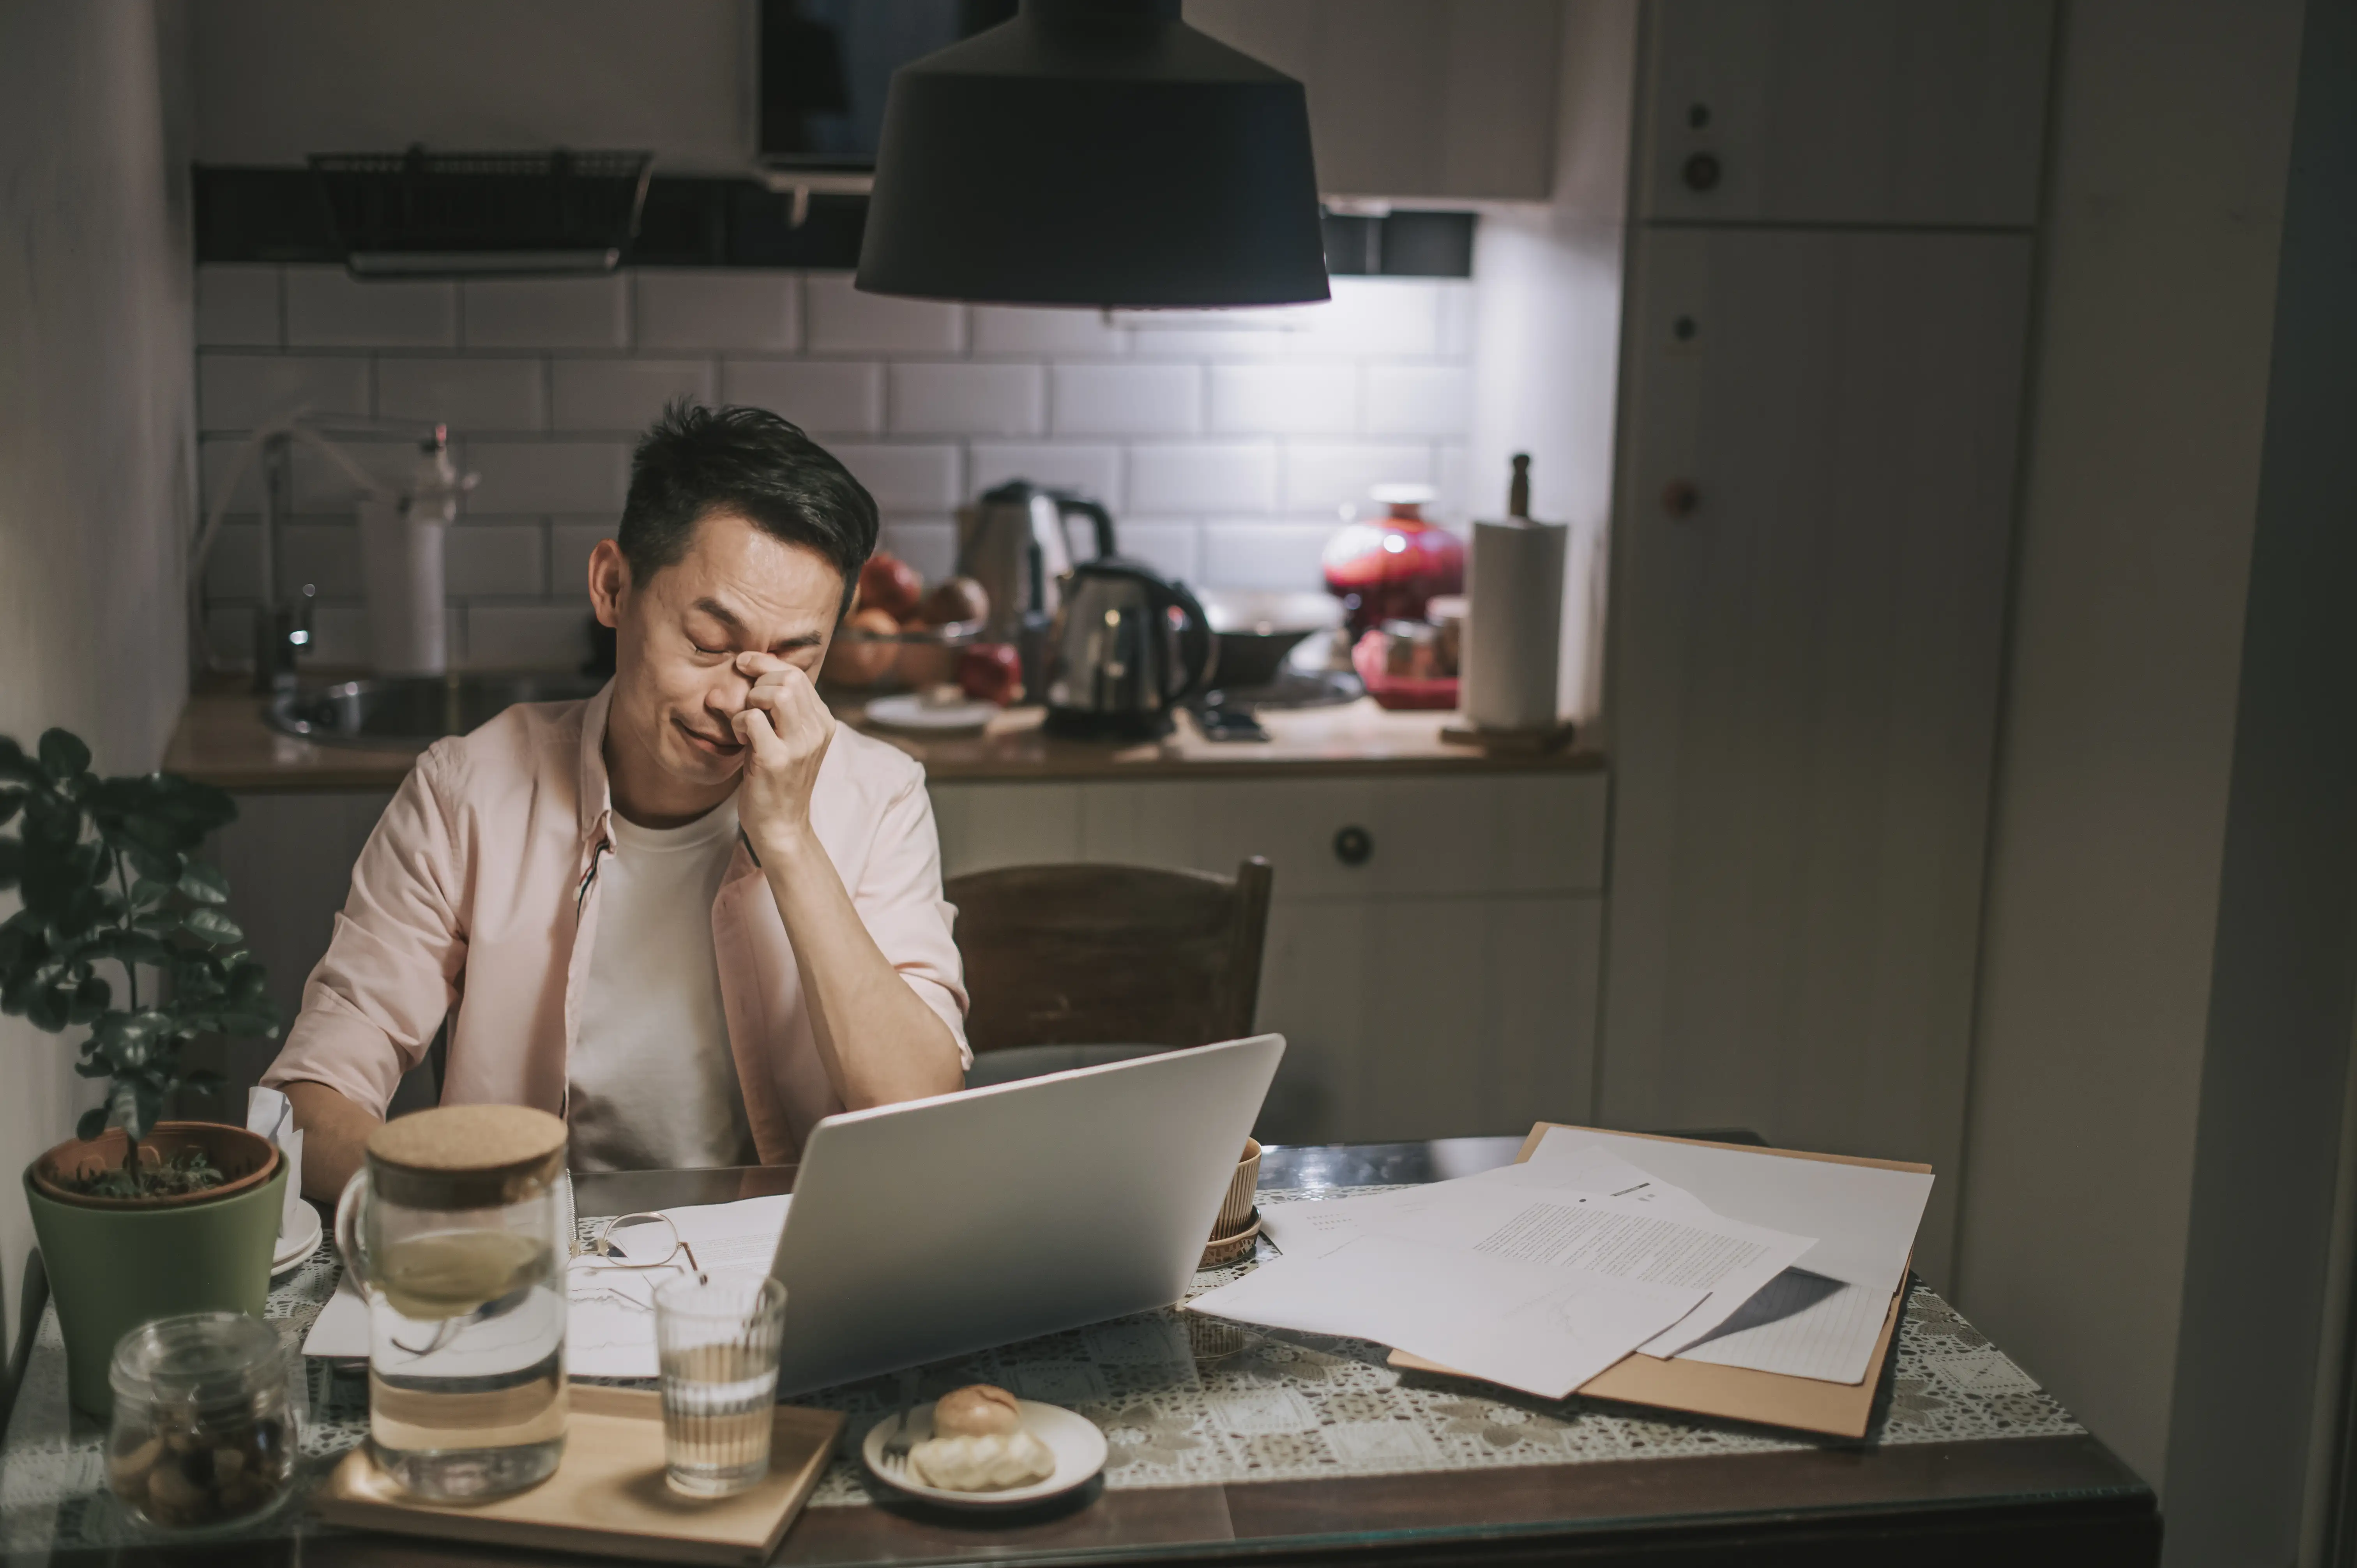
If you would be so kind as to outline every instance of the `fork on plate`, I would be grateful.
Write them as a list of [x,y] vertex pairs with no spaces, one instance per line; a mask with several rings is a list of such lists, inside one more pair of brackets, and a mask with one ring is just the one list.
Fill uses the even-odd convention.
[[897,1468],[905,1466],[914,1444],[909,1424],[918,1391],[919,1370],[912,1368],[902,1371],[900,1384],[900,1402],[894,1432],[882,1447],[881,1455],[886,1464]]

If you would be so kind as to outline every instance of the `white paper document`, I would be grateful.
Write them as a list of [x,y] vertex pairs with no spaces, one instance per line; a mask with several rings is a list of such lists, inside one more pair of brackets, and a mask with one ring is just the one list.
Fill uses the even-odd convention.
[[[568,1261],[565,1365],[568,1375],[651,1379],[658,1374],[652,1302],[654,1289],[687,1270],[683,1255],[658,1267],[631,1269],[586,1254]],[[704,1272],[716,1277],[765,1274],[772,1262],[791,1199],[788,1195],[664,1210]],[[303,1348],[308,1356],[363,1358],[369,1354],[370,1329],[367,1305],[347,1274],[319,1315]],[[671,1238],[660,1224],[631,1224],[613,1232],[614,1242],[633,1262],[668,1245]]]
[[1518,1166],[1400,1192],[1264,1208],[1263,1225],[1290,1258],[1324,1258],[1364,1236],[1387,1236],[1446,1251],[1496,1256],[1626,1280],[1702,1290],[1706,1299],[1641,1347],[1649,1354],[1666,1357],[1714,1331],[1813,1245],[1813,1239],[1727,1219],[1618,1157],[1600,1152],[1596,1157],[1537,1170]]
[[1273,1326],[1369,1338],[1491,1381],[1548,1398],[1562,1398],[1695,1308],[1705,1297],[1701,1290],[1565,1269],[1494,1253],[1472,1253],[1380,1234],[1361,1235],[1320,1257],[1282,1257],[1189,1303],[1189,1310]]
[[1631,1162],[1722,1215],[1751,1224],[1813,1235],[1820,1239],[1794,1269],[1724,1322],[1711,1337],[1680,1350],[1682,1358],[1844,1383],[1863,1381],[1892,1295],[1899,1289],[1933,1181],[1926,1174],[1566,1128],[1549,1131],[1523,1169],[1567,1175],[1587,1166],[1599,1152]]

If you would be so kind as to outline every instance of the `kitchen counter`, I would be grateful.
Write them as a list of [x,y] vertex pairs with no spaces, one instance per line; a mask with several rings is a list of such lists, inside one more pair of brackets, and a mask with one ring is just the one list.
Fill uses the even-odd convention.
[[[1347,705],[1264,714],[1268,742],[1211,742],[1183,713],[1173,736],[1153,742],[1071,740],[1046,736],[1039,708],[1007,709],[983,734],[930,738],[866,728],[861,705],[839,705],[844,720],[917,757],[935,780],[1033,780],[1171,777],[1199,779],[1595,770],[1604,766],[1600,753],[1576,746],[1546,755],[1491,753],[1440,741],[1439,729],[1455,715],[1434,712],[1388,712],[1365,698]],[[199,692],[190,698],[166,753],[164,769],[240,792],[393,789],[417,755],[414,746],[321,745],[281,735],[264,721],[261,700],[248,693]]]

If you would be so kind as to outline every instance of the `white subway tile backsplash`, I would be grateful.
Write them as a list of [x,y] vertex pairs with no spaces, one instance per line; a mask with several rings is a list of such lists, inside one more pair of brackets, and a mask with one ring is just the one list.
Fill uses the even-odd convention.
[[722,398],[727,403],[755,406],[774,412],[816,436],[881,434],[884,424],[884,371],[881,364],[827,360],[730,360],[722,366]]
[[889,369],[888,403],[889,428],[897,435],[1017,435],[1039,434],[1045,426],[1046,373],[1042,366],[1028,364],[958,362],[951,363],[895,363]]
[[[242,431],[290,403],[452,424],[459,467],[481,477],[447,549],[455,653],[479,667],[570,668],[583,657],[587,557],[618,522],[633,439],[673,395],[776,409],[832,448],[877,497],[887,544],[932,577],[953,569],[956,507],[1014,478],[1096,496],[1114,508],[1123,549],[1171,575],[1213,585],[1311,586],[1335,510],[1382,480],[1437,481],[1448,490],[1435,515],[1452,518],[1503,484],[1466,475],[1472,330],[1471,285],[1427,280],[1338,279],[1330,305],[1240,311],[1118,312],[965,306],[859,295],[848,274],[658,268],[606,278],[360,283],[332,267],[204,266],[199,275],[200,467],[207,503],[219,499]],[[322,586],[322,657],[340,639],[343,662],[366,660],[352,478],[317,452],[297,447],[283,571]],[[248,478],[205,577],[223,610],[255,593],[257,484]],[[361,470],[397,489],[414,470],[413,443],[342,441]],[[248,621],[214,613],[206,625],[241,661],[248,654]]]
[[591,613],[585,594],[577,602],[511,606],[471,605],[463,611],[466,666],[481,670],[572,670],[586,662],[589,653],[587,628]]
[[539,522],[482,522],[472,520],[445,531],[445,588],[449,597],[464,599],[492,596],[540,596],[548,591],[543,528]]
[[898,445],[839,444],[829,449],[866,489],[882,512],[938,513],[952,510],[963,500],[958,448],[952,445]]
[[795,274],[772,271],[738,272],[706,269],[648,269],[635,274],[637,344],[640,349],[699,349],[748,352],[791,351],[799,341],[798,288]]
[[212,263],[197,268],[195,299],[195,341],[200,346],[258,346],[276,348],[282,341],[279,269],[274,265]]
[[208,350],[198,354],[199,423],[206,430],[244,430],[300,410],[319,413],[366,415],[369,412],[368,360],[361,357],[294,356]]
[[953,519],[937,518],[894,517],[884,520],[879,546],[912,566],[929,582],[936,581],[955,572],[957,532]]
[[1134,446],[1129,451],[1126,509],[1137,512],[1267,511],[1275,509],[1276,454],[1274,445],[1263,443]]
[[971,446],[968,489],[974,497],[1012,479],[1025,479],[1042,486],[1072,490],[1108,504],[1120,494],[1121,449],[1115,446],[1060,443],[976,443]]
[[1437,491],[1436,500],[1426,515],[1454,519],[1503,516],[1511,478],[1510,469],[1494,475],[1494,483],[1476,484],[1471,474],[1469,450],[1463,444],[1441,446],[1436,452],[1435,485]]
[[1117,540],[1123,554],[1148,564],[1163,574],[1194,585],[1201,582],[1200,525],[1192,520],[1143,519],[1117,518]]
[[564,597],[586,593],[588,558],[599,540],[616,537],[616,520],[578,520],[561,517],[552,520],[547,545],[549,590],[554,596]]
[[653,422],[670,401],[683,397],[708,406],[714,400],[714,365],[707,360],[558,359],[551,364],[553,424],[558,430],[617,432],[635,435]]
[[1283,509],[1296,513],[1329,511],[1346,504],[1364,504],[1370,486],[1385,483],[1431,483],[1433,477],[1430,447],[1406,444],[1316,444],[1297,442],[1286,445]]
[[1216,433],[1240,435],[1348,435],[1357,425],[1358,373],[1356,365],[1346,363],[1218,365],[1210,371],[1211,429]]
[[1370,434],[1441,437],[1464,435],[1470,423],[1471,371],[1460,366],[1375,364],[1365,369],[1365,431]]
[[1322,582],[1320,553],[1338,525],[1331,523],[1245,520],[1208,521],[1203,527],[1203,585],[1213,587],[1292,591],[1316,589]]
[[457,342],[457,285],[445,281],[360,281],[337,265],[291,265],[284,270],[285,342],[292,347],[451,348]]
[[1109,322],[1103,311],[1092,308],[1058,308],[977,306],[971,307],[972,349],[978,354],[1017,354],[1096,356],[1117,356],[1127,352],[1127,334]]
[[953,354],[964,349],[963,307],[954,304],[866,294],[854,289],[851,274],[808,274],[803,281],[808,349],[823,353],[866,353],[896,352]]
[[1203,371],[1195,365],[1061,364],[1052,369],[1052,428],[1057,435],[1176,435],[1195,434],[1202,428]]
[[617,442],[558,441],[537,443],[487,441],[468,441],[465,449],[465,467],[479,473],[481,479],[467,503],[469,513],[489,514],[614,511],[621,507],[627,484],[629,444]]
[[1301,307],[1305,330],[1295,352],[1306,356],[1431,356],[1440,349],[1439,282],[1420,278],[1338,277],[1331,279],[1332,297],[1327,303]]
[[468,348],[580,349],[619,349],[629,346],[629,292],[624,274],[587,278],[468,279],[462,285],[462,334]]
[[500,358],[388,357],[378,359],[375,368],[378,412],[385,417],[446,424],[455,431],[539,431],[547,426],[544,365],[539,359]]

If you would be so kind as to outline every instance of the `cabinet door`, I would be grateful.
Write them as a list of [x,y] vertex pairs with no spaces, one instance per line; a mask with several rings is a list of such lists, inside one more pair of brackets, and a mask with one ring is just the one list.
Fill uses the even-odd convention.
[[1304,81],[1321,191],[1327,195],[1544,200],[1552,187],[1561,16],[1556,0],[1185,0],[1187,22]]
[[1640,199],[1645,219],[1918,225],[2028,226],[2035,221],[2052,13],[2050,0],[1657,0],[1649,15]]
[[[1599,1112],[1612,1126],[1747,1125],[1791,1146],[1929,1161],[1951,1173],[1959,1156],[2030,264],[2028,236],[1652,229],[1637,246],[1615,604],[1613,857]],[[1944,1270],[1955,1187],[1940,1184],[1918,1257],[1928,1273]],[[1690,486],[1691,510],[1665,510],[1673,485]]]

